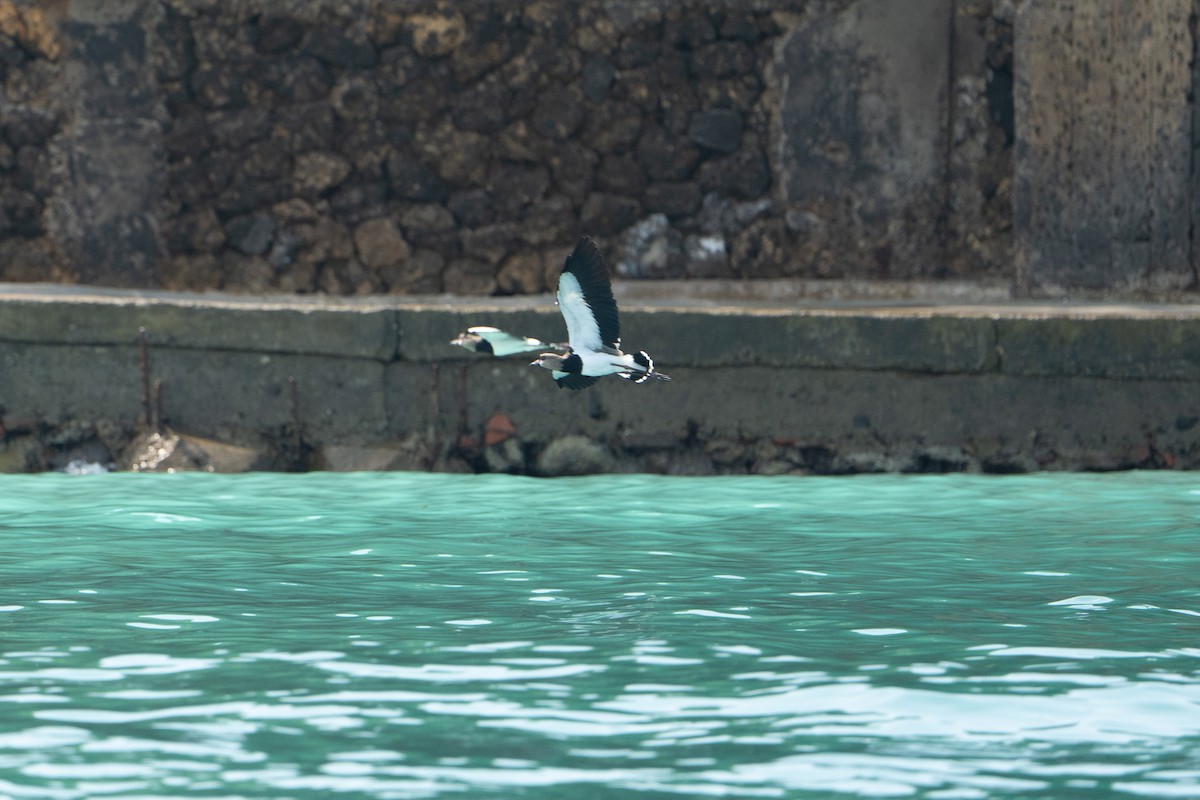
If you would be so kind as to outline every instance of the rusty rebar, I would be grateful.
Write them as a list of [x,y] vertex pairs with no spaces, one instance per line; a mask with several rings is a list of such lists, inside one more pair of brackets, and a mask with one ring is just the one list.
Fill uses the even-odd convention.
[[150,428],[154,427],[152,417],[150,371],[148,342],[145,327],[139,327],[137,340],[139,352],[139,365],[141,384],[141,403],[143,423],[145,427]]

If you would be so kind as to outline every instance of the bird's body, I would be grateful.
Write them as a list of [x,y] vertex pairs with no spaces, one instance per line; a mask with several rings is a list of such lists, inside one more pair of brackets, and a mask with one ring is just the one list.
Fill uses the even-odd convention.
[[568,351],[566,356],[556,353],[543,353],[531,364],[550,369],[558,387],[576,390],[588,387],[601,377],[614,374],[641,383],[652,377],[663,381],[671,378],[655,370],[654,361],[644,352],[624,353],[620,350],[620,326],[617,308],[604,260],[593,241],[584,237],[567,258],[560,276],[557,291],[557,302],[568,330]]
[[565,346],[547,343],[531,337],[517,336],[489,326],[473,326],[449,343],[473,351],[500,357],[554,348],[565,350]]

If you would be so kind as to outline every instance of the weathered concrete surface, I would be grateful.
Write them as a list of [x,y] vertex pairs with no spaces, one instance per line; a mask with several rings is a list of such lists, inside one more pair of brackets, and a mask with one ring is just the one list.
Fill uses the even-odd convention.
[[561,318],[548,297],[496,299],[235,297],[0,286],[0,470],[19,471],[61,467],[72,459],[110,461],[128,469],[147,462],[145,433],[183,434],[177,457],[160,461],[165,468],[246,469],[432,469],[552,473],[599,469],[700,473],[1091,469],[1200,466],[1200,306],[863,303],[724,303],[712,300],[639,303],[620,285],[625,343],[648,349],[674,381],[639,386],[613,378],[579,393],[556,390],[548,375],[521,358],[492,360],[446,344],[470,324],[490,324],[550,340],[562,337]]
[[1189,0],[1049,0],[1019,4],[1014,25],[1014,101],[1017,117],[1013,206],[1018,282],[1028,291],[1046,293],[1101,287],[1120,293],[1197,287],[1193,240],[1195,225],[1194,94],[1195,4]]

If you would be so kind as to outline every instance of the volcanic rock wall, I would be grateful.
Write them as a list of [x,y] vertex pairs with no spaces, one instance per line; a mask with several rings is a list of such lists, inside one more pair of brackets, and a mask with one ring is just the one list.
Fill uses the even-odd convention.
[[623,277],[734,278],[750,277],[967,278],[1006,276],[1011,268],[1012,4],[1003,0],[794,0],[516,2],[185,0],[0,0],[0,280],[47,280],[128,286],[282,292],[516,294],[542,291],[566,249],[581,232],[599,237]]

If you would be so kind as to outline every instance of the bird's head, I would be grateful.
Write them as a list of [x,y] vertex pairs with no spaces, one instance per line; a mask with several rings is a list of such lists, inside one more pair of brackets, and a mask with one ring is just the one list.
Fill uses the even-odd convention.
[[482,341],[482,337],[476,334],[468,332],[464,332],[459,335],[448,343],[459,346],[469,350],[476,350],[479,343]]
[[537,366],[556,371],[566,371],[564,368],[564,360],[563,356],[553,353],[541,353],[538,358],[529,364],[533,366]]

